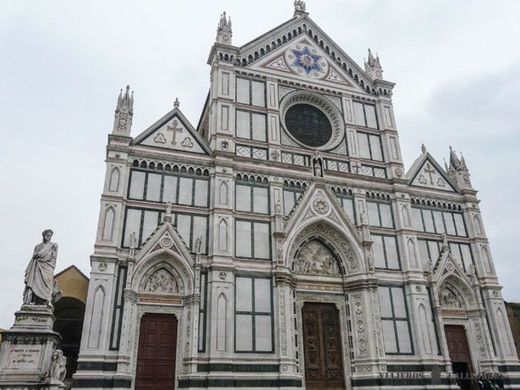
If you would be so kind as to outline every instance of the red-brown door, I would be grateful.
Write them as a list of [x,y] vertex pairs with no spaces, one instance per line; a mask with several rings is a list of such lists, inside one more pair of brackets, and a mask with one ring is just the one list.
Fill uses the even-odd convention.
[[177,320],[173,315],[161,314],[150,314],[143,315],[141,322],[137,362],[136,383],[135,390],[169,390],[174,389],[175,383],[175,367],[177,332]]
[[471,382],[468,378],[473,372],[470,352],[465,330],[464,326],[458,325],[444,325],[445,333],[451,362],[454,373],[457,374],[458,379],[457,382],[462,390],[471,389]]
[[341,344],[341,336],[338,312],[335,306],[331,304],[305,303],[303,309],[303,335],[306,385],[306,389],[344,389],[343,358]]

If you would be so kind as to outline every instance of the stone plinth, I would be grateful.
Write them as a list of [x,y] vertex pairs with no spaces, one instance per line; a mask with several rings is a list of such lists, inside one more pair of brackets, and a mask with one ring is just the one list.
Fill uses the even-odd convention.
[[23,305],[20,311],[15,313],[15,322],[12,328],[4,333],[4,338],[0,348],[0,389],[30,389],[34,388],[45,389],[58,389],[63,388],[63,384],[59,379],[53,378],[52,372],[56,371],[52,368],[53,355],[60,345],[61,339],[60,335],[52,330],[54,319],[51,307],[37,305]]

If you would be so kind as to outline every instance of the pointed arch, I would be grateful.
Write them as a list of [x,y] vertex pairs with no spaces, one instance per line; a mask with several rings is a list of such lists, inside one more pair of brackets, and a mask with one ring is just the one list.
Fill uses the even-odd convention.
[[427,315],[425,306],[421,303],[418,308],[419,318],[419,323],[422,339],[423,350],[425,354],[432,354],[432,341],[430,336]]
[[401,209],[401,212],[403,221],[403,225],[407,227],[411,226],[410,222],[411,220],[409,210],[407,205],[403,205]]
[[109,206],[105,211],[103,228],[102,235],[102,240],[107,241],[112,241],[113,237],[114,226],[115,218],[115,210],[113,206]]
[[88,348],[96,349],[100,347],[101,334],[102,328],[101,328],[104,318],[104,307],[106,294],[105,293],[105,289],[100,285],[95,290],[92,304],[92,308],[90,316],[90,322],[88,338]]
[[187,295],[193,292],[193,286],[194,274],[192,269],[183,257],[169,248],[163,248],[145,256],[139,260],[134,269],[131,282],[131,288],[135,291],[147,292],[146,287],[148,282],[154,273],[162,269],[170,273],[177,284],[177,293],[181,295]]
[[493,271],[487,247],[484,245],[481,246],[481,251],[482,261],[484,264],[488,273],[490,273]]
[[439,286],[437,294],[441,306],[453,309],[461,309],[463,310],[468,309],[474,305],[476,301],[473,290],[466,280],[463,279],[459,276],[453,273],[451,273],[439,282]]
[[225,218],[221,218],[219,224],[219,228],[218,232],[219,236],[219,242],[218,240],[219,250],[227,253],[228,249],[228,224]]
[[499,336],[502,341],[502,344],[504,348],[504,351],[505,355],[512,355],[512,349],[509,340],[508,333],[508,329],[506,325],[506,320],[504,314],[504,313],[500,307],[496,309],[496,315],[498,323],[499,332]]
[[477,214],[475,215],[474,215],[473,219],[476,235],[480,235],[479,236],[483,234],[483,231],[479,216]]
[[220,184],[219,193],[219,203],[222,205],[228,205],[229,190],[228,185],[226,181],[222,181]]
[[286,254],[286,264],[289,269],[295,269],[295,262],[300,253],[301,248],[307,243],[316,240],[326,247],[333,255],[338,264],[338,271],[340,275],[345,275],[349,273],[364,272],[364,265],[362,252],[358,246],[353,244],[354,240],[350,239],[344,232],[328,220],[320,219],[304,225],[298,231],[293,233],[292,238],[288,240],[288,246],[289,250]]
[[417,254],[414,241],[413,238],[408,238],[407,243],[409,256],[410,258],[410,262],[412,266],[417,267],[418,265]]
[[120,170],[118,167],[114,167],[111,172],[110,176],[109,187],[109,191],[112,192],[116,192],[119,190],[120,174]]
[[227,351],[227,315],[228,301],[226,295],[222,292],[217,299],[217,305],[216,338],[216,351]]

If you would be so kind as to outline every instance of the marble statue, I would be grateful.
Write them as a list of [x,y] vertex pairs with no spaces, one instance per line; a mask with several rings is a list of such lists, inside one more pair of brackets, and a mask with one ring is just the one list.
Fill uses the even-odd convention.
[[39,305],[46,304],[50,305],[53,301],[53,297],[58,295],[56,289],[54,278],[54,272],[56,264],[58,245],[50,241],[54,232],[48,228],[42,232],[43,242],[35,246],[33,255],[25,272],[25,287],[23,300],[24,304],[37,304]]
[[53,352],[50,365],[49,370],[46,375],[48,380],[52,382],[56,381],[63,382],[66,376],[66,363],[67,359],[64,355],[62,351],[57,349]]

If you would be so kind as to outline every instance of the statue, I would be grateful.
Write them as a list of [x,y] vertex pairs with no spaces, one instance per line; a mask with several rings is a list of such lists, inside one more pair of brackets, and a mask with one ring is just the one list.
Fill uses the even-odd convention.
[[294,3],[295,11],[300,12],[305,12],[306,10],[306,5],[304,1],[302,0],[295,0]]
[[54,272],[56,263],[58,244],[50,242],[54,231],[47,229],[42,232],[43,242],[35,246],[33,255],[25,272],[25,286],[23,304],[49,305],[53,302],[53,298],[60,295],[56,287],[54,279]]
[[46,379],[52,383],[56,381],[63,383],[66,375],[66,364],[67,358],[64,356],[62,350],[56,349],[52,355],[50,366],[48,371],[46,375]]

